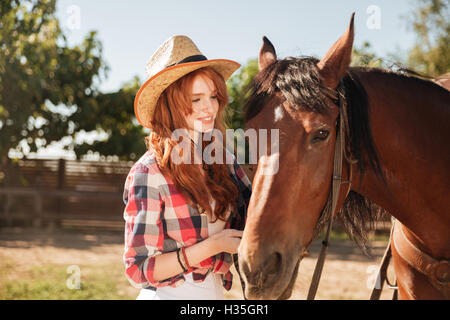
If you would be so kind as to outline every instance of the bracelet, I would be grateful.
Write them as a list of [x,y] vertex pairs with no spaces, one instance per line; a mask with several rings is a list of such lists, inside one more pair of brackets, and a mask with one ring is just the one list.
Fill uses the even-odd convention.
[[177,249],[177,253],[176,251],[178,261],[180,265],[183,270],[183,272],[187,272],[188,271],[183,263],[181,258],[180,257],[180,250],[182,249]]
[[187,256],[185,251],[185,247],[182,247],[181,250],[183,255],[184,261],[189,271],[190,269],[191,271],[191,267],[188,261]]

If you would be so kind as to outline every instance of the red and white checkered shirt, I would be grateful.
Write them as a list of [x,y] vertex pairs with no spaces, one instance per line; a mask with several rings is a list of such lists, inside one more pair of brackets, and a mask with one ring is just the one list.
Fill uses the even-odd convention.
[[[169,177],[165,177],[161,172],[158,166],[154,154],[148,150],[132,167],[126,179],[123,198],[125,205],[124,215],[125,223],[125,240],[124,261],[126,269],[126,276],[132,285],[138,288],[152,288],[167,286],[177,287],[186,280],[183,273],[162,281],[156,281],[153,276],[155,257],[159,254],[174,251],[183,246],[187,247],[199,242],[208,237],[208,220],[206,214],[200,214],[197,208],[190,206]],[[238,187],[239,193],[237,211],[231,213],[224,228],[243,230],[245,223],[246,215],[251,193],[251,182],[230,152],[226,150],[227,156],[231,156],[234,163],[228,165],[231,177]],[[193,266],[192,275],[195,282],[203,281],[210,272],[222,274],[223,285],[227,291],[231,288],[232,280],[232,275],[229,269],[233,262],[231,254],[222,252],[201,262],[197,265]]]

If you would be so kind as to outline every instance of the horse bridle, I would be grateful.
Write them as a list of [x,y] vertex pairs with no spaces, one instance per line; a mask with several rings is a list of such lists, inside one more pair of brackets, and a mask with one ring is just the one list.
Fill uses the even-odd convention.
[[[342,184],[347,184],[348,186],[345,195],[346,198],[351,188],[352,172],[352,164],[358,162],[347,156],[345,140],[349,128],[348,124],[347,107],[347,102],[345,97],[344,86],[342,80],[337,90],[339,105],[339,128],[337,132],[335,148],[333,169],[332,186],[327,202],[320,216],[329,216],[325,237],[322,242],[322,246],[316,265],[306,300],[314,300],[320,280],[327,251],[335,212]],[[342,167],[344,157],[349,165],[349,180],[342,180]]]
[[[390,283],[387,277],[387,269],[392,256],[391,249],[391,242],[393,243],[400,257],[416,270],[426,276],[429,280],[431,284],[447,298],[450,297],[450,284],[448,273],[450,269],[450,259],[437,260],[413,245],[404,234],[400,225],[393,219],[389,241],[378,272],[379,286],[375,285],[369,300],[379,300],[384,281],[386,282],[389,288],[394,289],[393,299],[397,299],[398,286]],[[349,136],[349,129],[347,113],[347,104],[345,96],[344,87],[341,81],[337,91],[339,98],[339,129],[337,133],[334,158],[332,186],[327,202],[321,213],[321,218],[324,214],[326,218],[329,215],[326,233],[313,275],[307,297],[308,300],[313,300],[315,297],[323,268],[329,242],[333,220],[342,184],[348,184],[345,196],[346,198],[351,188],[352,174],[352,164],[357,163],[357,160],[350,159],[347,155],[346,150],[345,138]],[[344,157],[349,166],[349,179],[344,181],[342,178],[342,166]],[[331,91],[327,90],[326,94],[330,95]]]

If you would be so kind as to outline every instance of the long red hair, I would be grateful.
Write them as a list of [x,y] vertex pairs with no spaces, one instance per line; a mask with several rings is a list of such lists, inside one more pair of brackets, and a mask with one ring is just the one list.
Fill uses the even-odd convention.
[[[210,67],[205,67],[187,74],[170,85],[159,97],[151,124],[152,130],[149,136],[145,138],[147,148],[155,153],[157,162],[163,174],[169,176],[190,205],[202,207],[214,222],[217,218],[225,221],[228,208],[235,211],[238,190],[230,175],[225,159],[225,138],[222,144],[224,158],[221,164],[216,163],[206,164],[202,156],[202,164],[189,164],[185,163],[175,164],[171,158],[171,152],[178,142],[171,139],[174,129],[187,128],[186,116],[192,113],[192,87],[194,79],[197,75],[205,76],[212,80],[217,91],[219,106],[215,121],[214,127],[222,133],[222,137],[225,137],[224,110],[228,102],[228,97],[226,85],[222,76]],[[211,196],[215,201],[215,207],[213,212],[209,201]],[[214,140],[210,141],[202,141],[202,150]],[[201,170],[205,171],[205,179],[203,179]],[[195,149],[192,141],[191,150]]]

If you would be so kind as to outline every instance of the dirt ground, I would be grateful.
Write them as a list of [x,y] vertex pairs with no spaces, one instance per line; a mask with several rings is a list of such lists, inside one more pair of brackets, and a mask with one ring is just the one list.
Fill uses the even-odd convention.
[[[0,234],[0,259],[6,259],[13,262],[15,270],[25,269],[32,265],[36,266],[52,264],[61,265],[103,265],[107,263],[116,264],[122,267],[123,241],[123,236],[121,232],[65,231],[41,231],[26,229],[1,229]],[[376,271],[386,246],[385,242],[371,242],[371,251],[372,257],[366,257],[352,241],[338,240],[332,242],[329,249],[316,299],[368,299],[376,276]],[[305,299],[320,247],[320,242],[314,242],[310,248],[310,256],[305,258],[301,263],[295,288],[291,299]],[[239,281],[234,281],[232,289],[225,294],[226,299],[243,299]],[[122,288],[132,298],[138,295],[138,290],[129,285]],[[390,299],[392,294],[390,289],[385,288],[381,297],[383,299]],[[389,272],[391,280],[393,276],[391,267]],[[238,280],[236,272],[233,266],[232,271]]]

